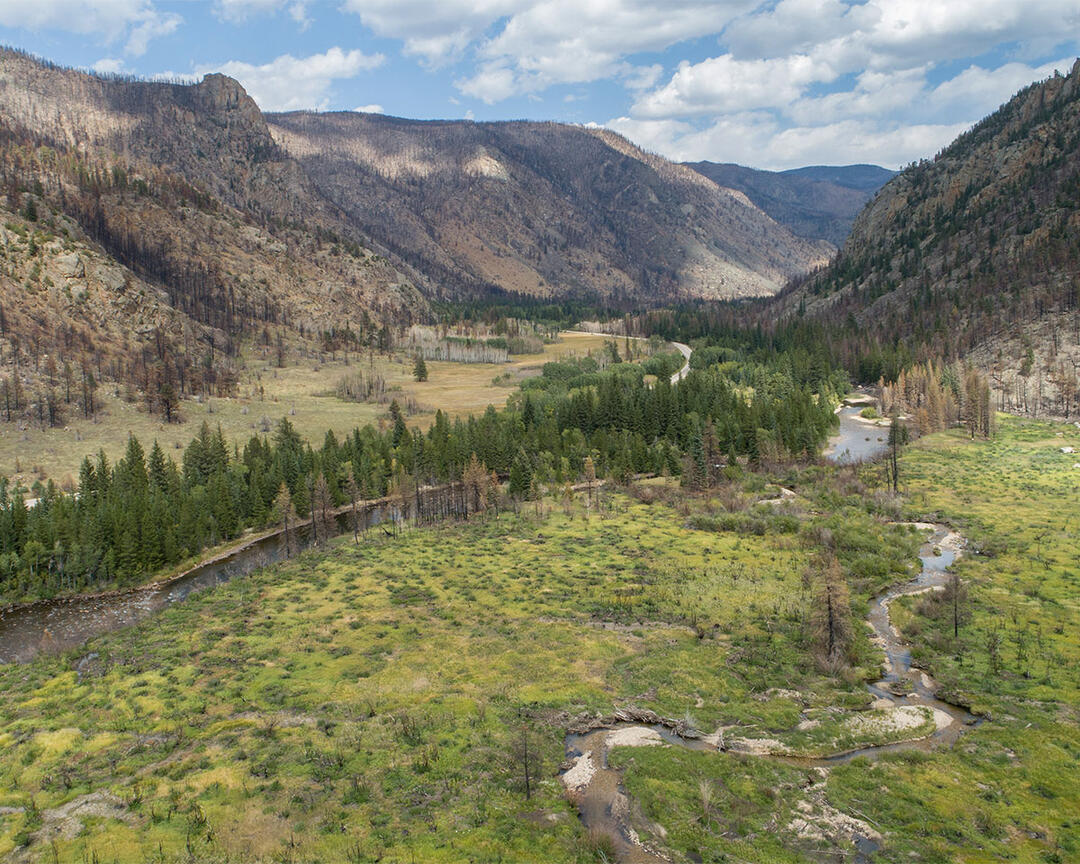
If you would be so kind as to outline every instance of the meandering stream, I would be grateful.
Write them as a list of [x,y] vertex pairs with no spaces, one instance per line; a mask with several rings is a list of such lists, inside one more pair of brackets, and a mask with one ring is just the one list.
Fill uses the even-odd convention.
[[[866,686],[875,699],[874,708],[920,706],[932,711],[938,724],[930,735],[914,740],[864,747],[821,758],[811,758],[745,753],[780,760],[803,767],[826,769],[857,757],[875,759],[886,753],[951,745],[977,718],[964,709],[941,700],[935,695],[940,686],[927,672],[912,669],[910,648],[890,621],[889,606],[898,597],[942,588],[948,579],[947,569],[961,552],[964,542],[961,536],[942,524],[917,524],[917,528],[931,532],[920,550],[921,570],[915,579],[886,591],[873,599],[867,621],[885,657],[882,679]],[[621,772],[611,767],[608,758],[613,747],[631,744],[664,745],[702,751],[721,752],[725,745],[723,733],[695,739],[681,737],[665,726],[617,723],[582,734],[568,734],[565,744],[568,769],[562,777],[570,795],[576,801],[582,822],[591,831],[607,837],[622,864],[662,864],[670,859],[642,842],[634,825],[649,825],[621,784]],[[875,832],[860,833],[857,827],[850,831],[855,862],[866,861],[880,846]],[[861,824],[859,820],[849,819],[848,826]]]
[[[256,536],[172,578],[151,585],[120,591],[44,600],[0,609],[0,662],[27,662],[42,653],[58,653],[78,647],[94,637],[140,623],[173,603],[182,601],[195,592],[221,584],[233,578],[280,561],[286,557],[282,532],[274,530]],[[366,502],[359,512],[362,526],[372,527],[387,519],[391,504],[386,500]],[[311,546],[310,524],[290,528],[293,551]],[[338,530],[348,530],[348,508],[341,508],[336,512]]]
[[[27,662],[42,653],[55,653],[75,648],[96,636],[139,623],[164,608],[196,592],[285,558],[281,532],[271,532],[254,538],[165,582],[127,591],[42,601],[0,610],[0,662]],[[951,744],[976,718],[965,710],[936,698],[937,684],[927,673],[912,669],[910,650],[890,621],[889,606],[897,597],[943,587],[948,578],[946,571],[961,550],[964,539],[944,525],[920,525],[931,534],[921,550],[922,569],[916,578],[877,597],[871,603],[868,623],[885,656],[884,678],[867,687],[879,706],[921,705],[946,718],[932,734],[919,740],[866,747],[824,758],[806,758],[763,754],[763,758],[777,758],[807,767],[826,768],[858,756],[874,758],[891,751]],[[621,774],[607,763],[612,747],[643,743],[717,752],[725,746],[723,734],[694,739],[682,737],[663,724],[619,723],[566,737],[566,754],[570,768],[562,774],[586,827],[609,838],[621,863],[652,864],[669,860],[641,842],[634,824],[650,827],[622,786]],[[840,431],[831,441],[826,456],[839,464],[875,458],[885,450],[883,430],[859,420],[859,405],[840,409]],[[388,519],[391,504],[385,500],[364,503],[361,524],[370,527]],[[874,839],[854,835],[856,862],[878,848]],[[310,545],[308,526],[295,531],[300,548]],[[673,376],[673,384],[688,372],[688,364]],[[346,512],[338,511],[339,527],[344,529]],[[678,346],[688,360],[689,347]]]

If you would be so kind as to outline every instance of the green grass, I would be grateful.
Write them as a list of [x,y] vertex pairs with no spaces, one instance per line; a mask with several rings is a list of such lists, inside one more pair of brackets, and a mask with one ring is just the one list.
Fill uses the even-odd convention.
[[[952,432],[919,441],[903,458],[908,513],[872,486],[874,470],[795,469],[773,477],[742,475],[736,490],[711,500],[647,505],[617,494],[607,518],[523,513],[333,547],[191,597],[138,627],[97,640],[76,653],[0,669],[0,807],[23,808],[0,815],[0,857],[54,819],[56,808],[98,792],[115,795],[119,809],[83,819],[80,832],[56,839],[56,860],[370,861],[594,861],[598,858],[557,780],[567,717],[631,704],[694,722],[702,730],[734,725],[736,733],[820,745],[843,735],[843,709],[865,708],[878,657],[860,627],[851,670],[839,677],[824,676],[810,663],[804,573],[826,529],[850,578],[854,616],[863,617],[868,596],[911,573],[918,536],[885,523],[900,517],[943,517],[962,529],[981,551],[960,564],[974,601],[960,654],[918,600],[896,604],[921,660],[946,684],[992,716],[949,751],[899,753],[833,767],[821,788],[829,805],[876,826],[887,838],[875,861],[1072,861],[1080,855],[1076,592],[1080,475],[1060,452],[1062,427],[1005,420],[997,442],[972,442]],[[643,813],[667,832],[661,841],[676,860],[813,862],[851,847],[800,836],[794,825],[822,778],[815,768],[771,759],[663,748],[632,748],[611,754]],[[796,504],[746,510],[761,524],[728,526],[722,515],[768,494],[769,482],[796,489]],[[515,753],[524,727],[541,763],[533,799],[526,800]],[[983,636],[999,622],[1006,628],[1002,669],[990,674]],[[1027,662],[1017,661],[1013,627],[1031,628]],[[26,860],[54,860],[51,847],[35,842]],[[80,680],[74,664],[91,650],[100,656]],[[825,721],[809,733],[795,728],[805,715]],[[1047,670],[1039,651],[1061,655]]]
[[[73,655],[0,670],[0,687],[9,697],[0,714],[0,776],[8,790],[0,805],[49,810],[90,791],[107,790],[139,805],[128,810],[129,823],[101,819],[59,846],[61,861],[116,853],[121,860],[181,851],[203,815],[214,836],[195,845],[206,857],[251,853],[263,861],[287,853],[297,860],[339,860],[357,843],[364,856],[396,860],[574,861],[593,854],[573,811],[563,799],[555,770],[562,759],[563,712],[605,711],[631,703],[681,718],[689,708],[704,728],[743,716],[751,690],[791,680],[822,688],[828,683],[797,673],[796,626],[782,628],[771,640],[790,656],[779,677],[767,674],[763,654],[751,680],[729,664],[731,633],[754,634],[783,597],[798,596],[803,549],[775,548],[774,539],[702,534],[684,527],[675,511],[618,499],[623,509],[603,519],[507,515],[483,524],[421,531],[356,547],[344,542],[328,555],[310,555],[189,599],[141,626],[94,642],[106,672],[78,680]],[[524,722],[542,753],[542,780],[533,801],[524,800],[511,752]],[[737,563],[752,574],[740,580],[737,603],[724,602],[717,573]],[[26,814],[3,816],[0,855],[26,827]],[[690,602],[709,615],[706,639],[691,628]]]

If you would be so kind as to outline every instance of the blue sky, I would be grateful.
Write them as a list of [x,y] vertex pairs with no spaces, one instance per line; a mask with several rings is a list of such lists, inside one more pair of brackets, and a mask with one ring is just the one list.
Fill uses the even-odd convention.
[[811,164],[877,163],[895,168],[936,151],[1027,83],[1070,68],[1080,51],[1080,1],[1071,0],[514,0],[0,0],[0,41],[65,65],[145,76],[199,77],[209,71],[223,71],[239,79],[265,110],[371,110],[415,118],[544,119],[607,125],[646,147],[675,159],[727,161],[775,169]]

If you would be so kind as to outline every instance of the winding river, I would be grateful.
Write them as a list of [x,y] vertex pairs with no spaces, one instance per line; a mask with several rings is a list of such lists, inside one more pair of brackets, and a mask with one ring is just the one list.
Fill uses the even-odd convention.
[[[165,582],[125,591],[44,601],[0,609],[0,662],[27,662],[42,653],[57,653],[76,648],[96,636],[138,623],[194,593],[285,558],[279,530],[257,536]],[[943,587],[948,578],[946,570],[963,548],[963,538],[942,524],[921,524],[929,536],[920,553],[922,569],[916,578],[873,599],[867,621],[885,656],[882,679],[868,686],[877,707],[924,706],[940,719],[933,734],[919,740],[867,747],[823,758],[760,755],[809,767],[826,768],[858,756],[874,758],[891,751],[951,744],[976,719],[965,710],[936,698],[937,684],[927,673],[912,669],[910,650],[890,621],[889,606],[897,597]],[[717,752],[724,748],[723,734],[697,738],[682,737],[666,724],[615,723],[566,737],[567,768],[562,777],[586,827],[610,839],[619,861],[629,864],[652,864],[669,860],[642,842],[634,826],[652,827],[623,789],[620,772],[608,765],[611,748],[642,743]],[[840,431],[831,441],[825,457],[840,464],[876,458],[884,451],[886,434],[859,418],[860,405],[840,409]],[[365,503],[361,510],[362,525],[371,527],[389,518],[391,503],[386,499]],[[852,837],[856,862],[877,849],[876,840],[856,834]],[[300,547],[310,545],[309,528],[305,525],[296,532]],[[339,528],[346,530],[347,508],[338,513]],[[689,363],[673,377],[673,383],[687,373]],[[677,346],[688,360],[689,347]]]
[[[883,678],[867,686],[877,709],[919,706],[930,710],[935,720],[934,732],[922,738],[860,748],[820,758],[771,755],[767,752],[746,753],[811,768],[827,769],[857,757],[875,759],[886,753],[951,745],[977,718],[964,709],[936,697],[940,686],[927,672],[912,668],[910,648],[890,621],[889,606],[897,597],[942,589],[949,578],[947,571],[963,548],[964,539],[944,524],[917,523],[915,527],[929,535],[920,550],[921,572],[912,580],[878,595],[871,602],[867,622],[875,642],[884,651]],[[583,733],[566,735],[565,747],[568,768],[562,778],[570,797],[576,801],[583,824],[591,831],[607,837],[622,864],[666,864],[669,860],[661,851],[642,842],[634,825],[652,827],[623,788],[620,772],[609,765],[608,756],[614,747],[632,745],[673,746],[691,750],[719,752],[726,746],[723,732],[701,738],[683,738],[665,724],[614,723]],[[879,458],[887,448],[887,427],[873,425],[859,416],[864,404],[842,406],[838,411],[840,428],[825,450],[825,458],[837,464],[847,464]],[[860,820],[848,819],[854,861],[865,862],[879,848],[880,836],[859,832]]]
[[[933,712],[936,723],[932,734],[918,739],[864,747],[821,758],[776,755],[732,748],[732,753],[775,759],[802,767],[826,769],[858,757],[875,759],[886,753],[951,745],[977,718],[964,709],[936,697],[939,685],[927,672],[912,668],[910,648],[890,621],[889,606],[898,597],[943,588],[949,578],[947,570],[962,550],[964,539],[943,524],[916,523],[915,527],[930,534],[920,550],[921,569],[917,577],[872,599],[867,620],[875,641],[884,652],[883,678],[867,686],[876,709],[920,706]],[[567,735],[565,746],[568,769],[562,777],[586,827],[609,838],[620,862],[627,864],[662,864],[670,859],[641,841],[635,825],[648,825],[647,819],[638,811],[621,783],[621,772],[609,766],[608,757],[613,747],[650,745],[671,746],[700,751],[722,752],[726,747],[723,733],[697,738],[683,738],[665,724],[614,723],[585,733]],[[851,833],[855,861],[865,861],[878,847],[879,838],[861,834],[856,830]]]

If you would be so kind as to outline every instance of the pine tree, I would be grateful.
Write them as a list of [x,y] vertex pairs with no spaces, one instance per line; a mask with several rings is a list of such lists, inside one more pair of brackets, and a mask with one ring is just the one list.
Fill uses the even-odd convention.
[[292,555],[293,547],[292,538],[290,534],[290,526],[294,524],[297,518],[290,492],[287,485],[282,482],[275,498],[273,508],[276,521],[282,524],[285,552],[286,556]]
[[527,498],[533,479],[533,469],[530,461],[523,449],[519,449],[518,453],[513,462],[509,474],[509,494],[516,498]]
[[425,360],[422,354],[418,353],[415,358],[413,369],[413,377],[418,382],[424,382],[428,380],[428,372]]

